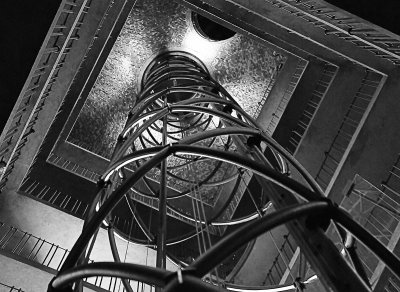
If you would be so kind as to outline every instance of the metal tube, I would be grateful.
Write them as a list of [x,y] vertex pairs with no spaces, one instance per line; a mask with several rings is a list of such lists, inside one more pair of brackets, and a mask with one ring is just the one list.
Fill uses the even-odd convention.
[[118,187],[108,199],[104,203],[100,208],[88,222],[86,226],[77,240],[69,255],[67,257],[60,271],[63,271],[69,268],[73,267],[94,233],[100,226],[103,220],[117,203],[121,200],[124,195],[136,181],[140,179],[147,171],[159,164],[164,157],[170,153],[170,149],[167,147],[156,155],[151,159],[143,165],[133,175],[127,179],[125,183]]
[[[157,232],[157,248],[156,267],[166,269],[166,253],[167,219],[167,183],[166,177],[167,175],[167,157],[161,161],[161,178],[160,182],[159,203],[158,227]],[[164,147],[167,143],[167,119],[168,115],[165,115],[163,119],[163,132],[162,143]],[[167,98],[163,101],[167,104]]]
[[[350,267],[337,250],[336,246],[332,242],[324,233],[320,226],[324,222],[329,223],[330,215],[328,211],[323,220],[314,216],[307,220],[300,218],[290,223],[286,224],[286,226],[298,245],[306,256],[311,266],[318,276],[324,286],[328,289],[339,291],[372,291],[359,275]],[[284,208],[291,205],[298,205],[298,200],[293,193],[283,189],[274,187],[265,180],[259,180],[259,182],[264,189],[268,191],[269,197],[273,203],[275,208]],[[255,157],[267,163],[264,156],[258,155]],[[330,201],[331,209],[336,209]],[[342,280],[338,281],[338,277]]]
[[189,267],[194,270],[193,274],[199,276],[203,276],[209,271],[237,249],[247,242],[268,231],[275,227],[294,219],[309,214],[313,214],[325,212],[329,209],[329,204],[326,202],[313,202],[292,207],[288,207],[281,210],[265,216],[259,220],[251,222],[238,228],[238,229],[223,238],[204,254],[200,257],[192,264]]
[[400,259],[384,246],[377,238],[372,235],[367,231],[360,225],[352,219],[348,213],[341,209],[335,209],[332,215],[333,219],[339,223],[356,237],[361,242],[377,255],[389,268],[395,275],[400,275]]
[[[114,260],[116,263],[120,263],[121,261],[119,255],[118,249],[115,241],[115,237],[114,235],[113,228],[108,228],[108,233],[110,245],[112,253]],[[123,278],[122,281],[124,287],[127,292],[133,292],[132,288],[127,280]]]
[[49,285],[49,291],[55,291],[75,281],[83,278],[96,276],[117,277],[128,279],[133,279],[158,286],[163,286],[166,284],[167,278],[173,274],[172,272],[136,264],[108,262],[97,262],[95,263],[87,264],[64,271],[51,281]]

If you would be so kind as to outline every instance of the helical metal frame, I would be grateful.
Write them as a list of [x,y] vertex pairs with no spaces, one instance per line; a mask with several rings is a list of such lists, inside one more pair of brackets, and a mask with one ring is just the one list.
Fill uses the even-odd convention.
[[[342,209],[325,197],[321,189],[309,173],[284,149],[262,130],[262,126],[239,106],[233,97],[211,77],[204,65],[197,59],[184,52],[175,51],[163,53],[150,62],[141,79],[141,91],[120,135],[108,167],[98,182],[98,192],[87,214],[82,232],[58,273],[49,284],[49,291],[73,291],[72,284],[90,276],[121,277],[126,291],[132,291],[127,279],[137,280],[170,291],[181,291],[189,288],[193,291],[221,291],[216,287],[200,279],[243,245],[275,227],[286,224],[295,237],[322,283],[327,287],[336,291],[371,291],[369,284],[361,275],[360,267],[353,268],[346,262],[324,234],[320,222],[324,223],[332,221],[372,250],[396,275],[400,275],[400,261],[388,249],[356,222]],[[191,264],[179,262],[182,267],[176,272],[170,272],[161,267],[152,267],[121,262],[115,242],[115,234],[138,244],[159,248],[159,242],[137,213],[130,192],[158,201],[159,212],[169,210],[191,222],[205,226],[220,226],[241,225],[238,229],[224,237]],[[168,176],[186,185],[197,183],[197,187],[216,187],[231,183],[235,185],[231,194],[236,191],[242,171],[250,171],[269,183],[263,186],[276,188],[286,195],[282,203],[271,194],[270,201],[244,217],[238,219],[220,220],[221,216],[232,199],[232,194],[213,216],[204,220],[178,210],[171,202],[188,195],[191,189],[184,189],[172,195],[151,187],[149,172],[155,168],[160,170],[160,185],[166,188]],[[114,228],[110,213],[124,199],[146,240],[129,238]],[[101,225],[107,228],[114,262],[88,264],[86,260]],[[173,172],[198,162],[217,161],[211,174],[198,182]],[[237,171],[217,181],[211,179],[224,163],[237,167]],[[197,230],[176,238],[164,238],[163,246],[178,244],[197,235]],[[149,194],[139,189],[135,185],[141,178],[148,188]],[[303,182],[292,179],[289,170],[295,170],[302,176]],[[167,159],[172,157],[184,162],[169,168]],[[316,253],[312,244],[319,244],[326,249]],[[273,154],[273,159],[264,156],[265,147]],[[267,213],[272,204],[276,210],[272,213]],[[198,129],[203,129],[191,135],[185,134]],[[289,206],[284,202],[298,202]],[[304,238],[306,234],[311,234],[311,238]],[[318,216],[325,220],[315,220]],[[221,141],[222,145],[217,145],[217,141]]]

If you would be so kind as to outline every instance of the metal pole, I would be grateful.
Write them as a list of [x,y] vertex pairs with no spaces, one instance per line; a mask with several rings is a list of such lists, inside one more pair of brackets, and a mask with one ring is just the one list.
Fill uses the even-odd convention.
[[[157,241],[157,250],[156,267],[166,269],[166,244],[167,222],[167,186],[167,182],[166,178],[167,172],[167,157],[161,163],[161,176],[160,183],[159,206],[158,220]],[[167,121],[168,115],[165,115],[163,119],[163,130],[162,145],[167,145]],[[165,97],[164,102],[165,106],[167,106],[167,100]],[[156,292],[161,291],[161,288],[156,288]]]

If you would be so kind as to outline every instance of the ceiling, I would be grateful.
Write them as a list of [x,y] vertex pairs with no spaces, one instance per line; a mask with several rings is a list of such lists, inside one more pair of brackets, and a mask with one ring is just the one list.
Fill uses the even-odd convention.
[[262,44],[248,37],[238,33],[231,38],[223,41],[209,41],[198,34],[193,25],[190,10],[184,6],[172,1],[153,0],[146,2],[142,0],[137,2],[130,14],[81,111],[67,139],[71,143],[103,157],[110,158],[116,140],[124,125],[129,110],[134,106],[138,89],[138,80],[147,63],[159,53],[166,50],[182,50],[196,55],[206,66],[213,77],[231,93],[247,112],[254,116],[257,116],[257,109],[276,77],[278,70],[285,63],[285,57]]

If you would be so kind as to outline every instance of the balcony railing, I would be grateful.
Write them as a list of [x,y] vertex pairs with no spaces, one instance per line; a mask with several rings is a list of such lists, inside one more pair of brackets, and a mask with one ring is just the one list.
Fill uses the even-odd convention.
[[[30,262],[35,265],[39,265],[46,268],[51,269],[54,274],[61,266],[69,252],[69,250],[24,231],[12,226],[10,226],[0,221],[0,252],[7,256],[11,256],[21,260]],[[124,292],[125,290],[120,279],[107,277],[92,277],[94,278],[85,279],[87,283],[91,284],[108,291],[117,292]],[[140,291],[151,291],[155,288],[141,282],[132,281],[131,286],[135,289],[140,289]],[[23,291],[12,286],[8,286],[4,284],[0,284],[0,291]],[[6,290],[2,289],[4,286]]]
[[37,200],[46,204],[49,204],[79,218],[83,218],[88,208],[88,204],[67,194],[61,192],[33,179],[28,176],[23,182],[19,190],[25,194],[34,198]]
[[386,180],[382,182],[381,187],[382,185],[382,190],[389,195],[400,198],[400,153],[392,167]]
[[77,163],[73,162],[69,160],[59,156],[53,153],[51,153],[48,158],[47,162],[55,165],[63,169],[76,175],[80,176],[93,182],[97,182],[101,175],[91,170],[81,166]]
[[378,28],[346,12],[331,5],[324,4],[320,1],[282,0],[266,0],[271,4],[288,13],[299,18],[312,25],[320,29],[327,35],[334,35],[345,41],[353,44],[360,48],[371,52],[380,58],[391,61],[395,65],[400,65],[400,41],[396,36],[383,29]]
[[14,287],[16,286],[11,286],[3,283],[0,283],[0,291],[3,292],[23,292],[25,291],[19,288]]
[[369,111],[374,101],[374,98],[378,89],[383,76],[367,69],[365,75],[358,90],[353,99],[343,119],[338,131],[333,140],[329,148],[325,153],[325,157],[319,170],[316,176],[316,180],[323,189],[327,188],[346,153],[348,146],[350,145],[354,135],[356,134]]
[[388,282],[384,289],[384,292],[399,292],[400,290],[400,282],[398,278],[394,277],[389,277],[388,280]]
[[[349,212],[355,220],[392,251],[399,239],[400,227],[400,198],[395,198],[382,191],[360,176],[356,175],[349,191],[341,203],[341,206]],[[379,259],[369,250],[362,245],[357,244],[357,253],[371,282],[375,282],[377,278],[376,271],[379,264]]]
[[270,79],[266,89],[261,99],[258,103],[257,107],[255,111],[254,116],[256,118],[259,116],[266,101],[268,97],[268,96],[272,89],[276,81],[277,75],[277,71],[275,71],[275,76],[274,76]]
[[272,116],[270,123],[266,127],[266,133],[271,136],[277,126],[279,121],[289,102],[291,97],[297,86],[307,64],[307,62],[303,60],[299,60],[295,70],[289,81],[286,89],[283,93],[278,106]]
[[290,234],[286,234],[284,237],[284,240],[280,248],[279,248],[277,256],[274,259],[270,268],[269,269],[265,279],[263,282],[263,286],[272,286],[281,284],[281,281],[288,268],[290,271],[290,267],[288,267],[288,264],[292,259],[295,253],[297,246]]
[[[387,179],[382,182],[381,186],[381,190],[388,196],[399,202],[400,196],[400,153],[392,166],[390,170]],[[385,292],[400,292],[400,279],[399,279],[391,273],[390,274],[384,289]],[[400,253],[396,247],[393,252],[398,256],[400,256]]]
[[291,154],[295,153],[311,122],[320,105],[320,104],[327,92],[335,76],[337,71],[337,67],[330,64],[326,62],[323,72],[320,77],[314,89],[311,93],[305,109],[304,110],[295,128],[291,131],[291,135],[289,139],[289,144],[287,148],[286,148]]
[[21,149],[27,144],[29,136],[35,132],[34,127],[41,111],[44,108],[46,101],[49,97],[54,85],[58,80],[59,72],[66,62],[69,53],[75,41],[79,39],[79,31],[89,7],[88,0],[80,1],[64,1],[61,4],[54,23],[37,58],[29,76],[20,95],[19,102],[15,107],[3,134],[0,138],[0,161],[6,164],[4,171],[0,176],[0,192],[6,186],[10,173],[14,170],[15,163],[21,154]]
[[46,267],[56,270],[58,270],[65,258],[68,252],[67,250],[45,240],[11,226],[7,226],[6,224],[0,222],[0,248],[1,250],[14,255],[20,256],[27,260],[34,262]]

